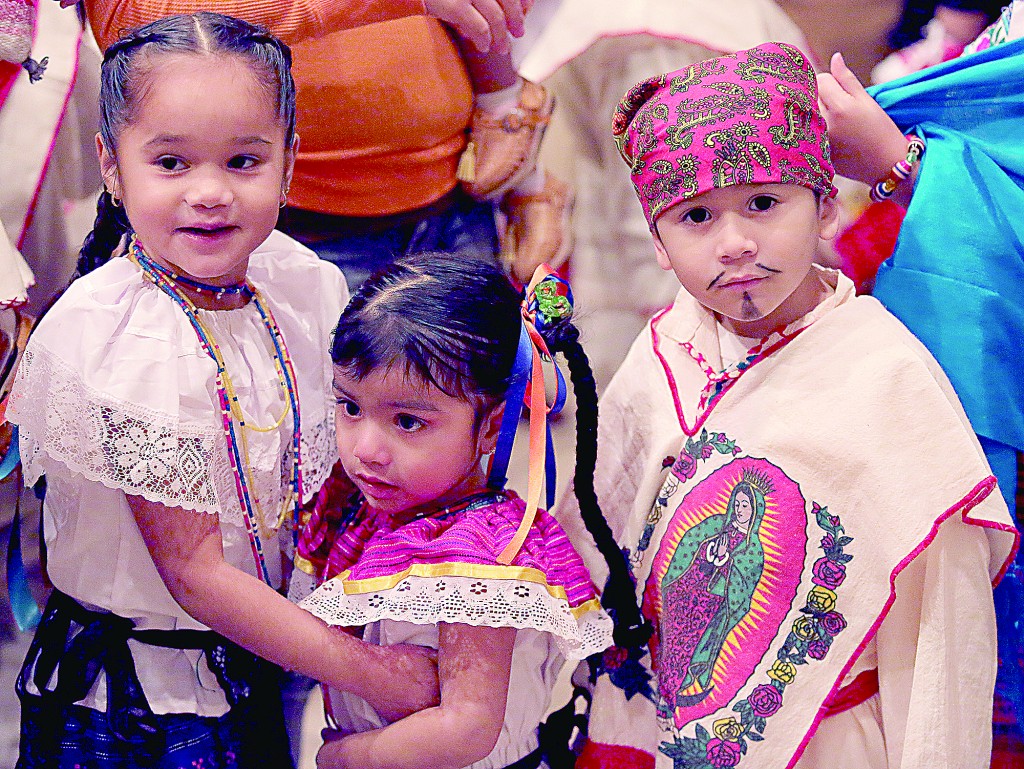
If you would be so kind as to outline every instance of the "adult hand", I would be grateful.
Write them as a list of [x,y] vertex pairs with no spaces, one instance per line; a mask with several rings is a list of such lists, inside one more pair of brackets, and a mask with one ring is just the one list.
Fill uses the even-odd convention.
[[[849,178],[872,184],[885,177],[895,163],[906,156],[907,141],[902,131],[867,92],[856,76],[846,65],[841,54],[836,52],[830,61],[830,72],[817,75],[820,107],[827,123],[831,142],[831,156],[837,172]],[[911,186],[906,181],[903,186]]]
[[470,41],[476,49],[483,53],[489,52],[504,53],[510,49],[509,34],[518,38],[524,34],[524,17],[534,0],[424,0],[426,12],[452,26],[458,34]]

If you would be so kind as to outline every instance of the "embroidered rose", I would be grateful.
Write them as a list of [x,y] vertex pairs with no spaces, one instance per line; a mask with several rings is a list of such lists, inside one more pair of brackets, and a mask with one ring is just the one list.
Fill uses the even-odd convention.
[[815,562],[812,568],[812,582],[817,585],[820,585],[829,589],[834,590],[842,584],[846,576],[844,565],[831,560],[826,557],[822,557]]
[[822,538],[820,543],[822,550],[826,551],[832,549],[835,545],[835,540],[832,534],[828,533]]
[[806,616],[802,616],[794,622],[792,629],[793,633],[800,639],[806,641],[815,640],[818,636],[818,630],[813,620]]
[[628,650],[622,647],[612,646],[605,651],[602,659],[603,667],[608,670],[614,670],[619,668],[628,658]]
[[829,636],[835,636],[847,627],[847,623],[843,615],[838,612],[832,611],[821,618],[821,626]]
[[776,660],[767,673],[769,677],[782,683],[787,684],[791,683],[795,678],[796,672],[796,668],[794,664],[783,660]]
[[714,721],[712,730],[716,737],[726,741],[737,742],[744,732],[743,726],[733,717],[729,717]]
[[813,611],[821,613],[828,612],[835,608],[836,600],[836,594],[831,590],[820,585],[815,585],[809,593],[807,600],[807,607]]
[[714,451],[713,447],[709,444],[705,444],[701,449],[701,457],[704,459],[708,459],[712,455]]
[[776,713],[782,704],[782,693],[774,686],[767,684],[761,684],[754,689],[747,700],[754,714],[761,717],[769,717]]
[[696,472],[696,459],[684,451],[679,456],[673,466],[672,471],[678,476],[683,479],[688,479],[693,477]]
[[808,644],[807,654],[812,658],[818,660],[824,659],[830,647],[829,643],[819,640],[815,640]]
[[717,738],[711,738],[708,742],[706,750],[706,757],[708,762],[717,769],[737,766],[741,758],[741,749],[738,743],[727,741]]

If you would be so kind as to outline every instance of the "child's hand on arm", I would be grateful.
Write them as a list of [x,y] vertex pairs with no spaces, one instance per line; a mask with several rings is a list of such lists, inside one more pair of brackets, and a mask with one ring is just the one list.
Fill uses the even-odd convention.
[[[458,769],[485,758],[495,747],[504,721],[516,629],[475,627],[442,623],[439,627],[438,673],[441,681],[441,705],[421,711],[379,730],[352,735],[325,743],[316,757],[319,769],[418,769],[427,765],[433,769]],[[393,677],[400,682],[402,675],[396,672]]]
[[335,629],[289,601],[267,584],[225,562],[218,516],[155,503],[138,496],[128,496],[128,502],[153,561],[171,596],[188,614],[206,626],[265,659],[362,697],[386,718],[400,718],[438,703],[438,673],[433,651],[413,646],[378,647]]
[[[907,140],[898,126],[867,92],[856,76],[847,66],[840,53],[835,53],[830,61],[830,73],[821,73],[817,76],[820,106],[827,123],[831,144],[831,156],[837,172],[846,177],[872,185],[885,177],[896,162],[907,156]],[[897,197],[902,193],[908,196],[913,186],[912,180],[907,180],[897,188]]]

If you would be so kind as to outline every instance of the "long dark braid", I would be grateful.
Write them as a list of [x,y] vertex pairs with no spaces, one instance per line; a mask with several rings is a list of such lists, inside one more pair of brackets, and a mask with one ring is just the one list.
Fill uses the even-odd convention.
[[614,620],[614,640],[617,646],[628,648],[644,645],[651,634],[651,625],[642,615],[636,600],[635,589],[626,560],[600,508],[594,485],[597,451],[598,401],[596,385],[587,355],[579,341],[579,330],[566,318],[541,331],[550,351],[564,355],[569,370],[576,402],[576,461],[573,484],[582,519],[609,568],[609,579],[602,596],[602,604]]
[[92,229],[86,237],[80,250],[75,277],[79,277],[92,271],[107,261],[121,241],[123,236],[130,232],[130,226],[122,208],[114,205],[111,194],[104,189],[97,200],[97,213]]

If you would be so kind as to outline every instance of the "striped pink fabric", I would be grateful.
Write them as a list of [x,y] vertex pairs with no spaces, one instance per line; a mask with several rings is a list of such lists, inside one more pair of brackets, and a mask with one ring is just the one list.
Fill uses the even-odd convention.
[[[526,503],[514,493],[506,492],[505,501],[456,512],[441,518],[422,518],[400,525],[385,516],[362,509],[353,522],[335,532],[327,557],[323,579],[329,579],[346,570],[351,570],[349,580],[360,580],[396,574],[415,564],[435,564],[450,563],[485,565],[509,569],[509,578],[514,580],[516,570],[523,567],[535,569],[544,574],[549,585],[562,587],[567,594],[569,605],[574,608],[597,596],[586,568],[557,521],[545,511],[539,511],[523,545],[510,567],[498,567],[497,557],[513,537],[524,515]],[[314,516],[300,543],[300,554],[305,556],[303,543],[317,543],[323,553],[324,537],[312,529],[325,529],[326,516]]]

